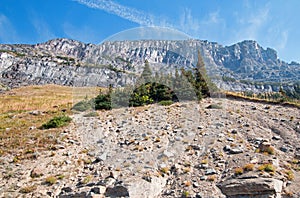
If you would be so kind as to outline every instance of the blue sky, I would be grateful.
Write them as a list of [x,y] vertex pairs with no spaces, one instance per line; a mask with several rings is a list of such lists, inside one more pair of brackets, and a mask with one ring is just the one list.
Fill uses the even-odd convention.
[[294,60],[300,62],[300,54],[298,49],[300,45],[300,23],[299,0],[190,0],[186,1],[178,0],[0,0],[0,43],[27,43],[32,44],[46,41],[50,39],[61,37],[76,39],[88,43],[93,43],[97,44],[114,34],[132,28],[150,26],[156,26],[172,28],[189,35],[193,38],[206,40],[215,41],[223,45],[229,45],[244,40],[255,40],[265,48],[270,47],[276,49],[280,58],[288,62]]

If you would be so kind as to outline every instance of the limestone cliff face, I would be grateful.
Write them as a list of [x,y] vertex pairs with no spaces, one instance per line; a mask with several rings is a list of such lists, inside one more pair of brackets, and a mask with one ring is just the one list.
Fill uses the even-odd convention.
[[[152,67],[153,71],[167,73],[174,72],[177,67],[193,68],[197,60],[197,51],[200,50],[204,58],[208,72],[219,87],[226,89],[239,91],[248,90],[257,91],[261,90],[266,91],[278,90],[278,86],[267,85],[263,86],[251,84],[240,83],[239,80],[261,82],[277,82],[291,83],[299,80],[300,74],[300,64],[293,62],[289,64],[278,59],[276,51],[270,48],[264,49],[254,41],[245,41],[229,46],[223,46],[218,43],[198,40],[165,41],[159,40],[125,41],[106,42],[99,45],[87,44],[78,41],[66,39],[55,39],[47,42],[34,45],[0,45],[0,65],[1,83],[10,87],[14,87],[31,84],[43,84],[52,83],[64,85],[87,86],[106,86],[111,83],[117,86],[123,86],[127,84],[133,84],[142,71],[145,59],[149,61]],[[233,78],[238,81],[233,82],[229,82],[223,79],[222,76]]]

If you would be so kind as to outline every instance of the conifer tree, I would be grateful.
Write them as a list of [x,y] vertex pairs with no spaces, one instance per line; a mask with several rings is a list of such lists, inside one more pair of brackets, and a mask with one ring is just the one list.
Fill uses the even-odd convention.
[[152,71],[150,67],[149,63],[146,59],[144,69],[141,75],[142,80],[143,78],[144,83],[150,82],[152,78]]
[[198,59],[196,67],[194,73],[195,81],[195,85],[196,93],[199,99],[201,99],[202,95],[204,97],[209,97],[210,95],[208,84],[208,80],[207,73],[205,67],[205,65],[203,59],[199,50],[198,51]]

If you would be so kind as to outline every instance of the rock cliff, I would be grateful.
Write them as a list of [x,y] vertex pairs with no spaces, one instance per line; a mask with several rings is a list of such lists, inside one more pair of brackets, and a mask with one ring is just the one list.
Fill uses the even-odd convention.
[[[34,45],[8,45],[4,44],[0,45],[0,63],[1,83],[10,87],[17,87],[22,85],[35,84],[46,84],[51,83],[65,85],[85,86],[89,85],[106,86],[110,84],[117,86],[123,86],[127,84],[133,84],[143,69],[144,61],[149,60],[154,72],[174,73],[176,68],[190,68],[194,67],[197,60],[197,51],[200,50],[204,58],[208,73],[220,88],[229,90],[240,91],[250,90],[255,91],[278,91],[279,85],[283,83],[286,86],[297,81],[300,76],[300,65],[294,62],[287,63],[278,59],[276,51],[270,48],[264,49],[255,41],[245,41],[229,46],[223,46],[217,43],[199,40],[180,40],[176,41],[160,40],[124,41],[105,42],[99,45],[87,44],[78,41],[66,39],[55,39],[47,42]],[[263,86],[246,82],[251,82],[266,83]],[[235,79],[234,81],[227,79]]]

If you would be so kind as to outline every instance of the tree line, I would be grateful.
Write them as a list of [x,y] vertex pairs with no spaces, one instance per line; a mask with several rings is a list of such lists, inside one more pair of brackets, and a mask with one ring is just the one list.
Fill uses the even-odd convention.
[[184,68],[176,69],[174,73],[164,74],[159,74],[157,71],[154,75],[147,59],[144,64],[144,70],[134,86],[130,86],[113,89],[111,85],[105,93],[100,92],[98,96],[90,100],[82,101],[74,105],[73,109],[82,111],[91,108],[95,108],[96,110],[103,109],[109,110],[109,109],[127,106],[141,106],[149,104],[157,103],[170,104],[179,101],[201,100],[203,98],[211,96],[210,90],[217,90],[216,86],[211,82],[207,75],[203,58],[198,50],[198,60],[195,68],[188,70]]

